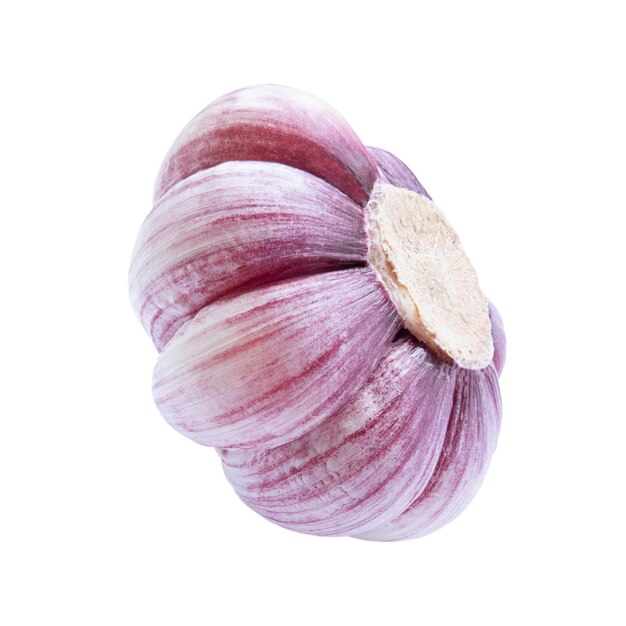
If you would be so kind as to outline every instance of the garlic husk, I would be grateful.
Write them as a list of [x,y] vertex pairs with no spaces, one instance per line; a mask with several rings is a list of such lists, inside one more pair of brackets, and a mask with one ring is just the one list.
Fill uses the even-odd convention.
[[197,172],[227,161],[265,161],[280,162],[309,172],[327,181],[363,206],[367,201],[369,192],[377,176],[376,166],[366,149],[346,121],[331,107],[317,98],[307,93],[277,85],[261,85],[236,91],[214,101],[190,121],[173,144],[162,165],[155,186],[155,201],[178,182]]
[[292,442],[274,449],[259,451],[220,450],[225,474],[243,501],[267,519],[293,530],[320,535],[354,534],[385,524],[401,513],[423,490],[435,469],[443,443],[450,414],[457,368],[444,364],[405,332],[394,343],[370,378],[343,408],[307,434]]
[[393,185],[393,186],[413,191],[422,195],[429,199],[432,199],[423,186],[413,173],[398,157],[387,151],[379,148],[371,147],[367,147],[368,151],[372,157],[377,167],[378,171],[379,182]]
[[452,411],[438,463],[430,480],[423,491],[409,507],[394,520],[375,529],[353,535],[363,539],[385,541],[415,538],[428,534],[450,522],[460,514],[472,500],[482,483],[497,442],[501,417],[501,404],[497,373],[493,364],[481,370],[469,370],[458,368]]
[[229,448],[257,448],[274,447],[291,441],[309,431],[339,410],[368,378],[384,354],[402,324],[383,287],[370,268],[353,268],[285,281],[234,297],[214,302],[182,326],[160,354],[154,373],[153,394],[160,412],[173,427],[199,443]]
[[363,224],[363,209],[339,190],[317,177],[284,164],[249,161],[225,163],[193,175],[173,187],[157,203],[141,227],[133,255],[129,277],[131,302],[146,331],[150,334],[158,350],[162,350],[182,324],[211,302],[223,296],[251,290],[270,282],[363,264],[367,255],[367,244]]

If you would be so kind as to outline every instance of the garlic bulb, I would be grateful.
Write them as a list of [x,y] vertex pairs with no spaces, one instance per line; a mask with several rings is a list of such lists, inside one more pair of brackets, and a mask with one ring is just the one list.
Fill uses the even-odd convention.
[[153,392],[158,409],[174,428],[201,444],[218,448],[226,475],[242,501],[268,519],[293,530],[320,535],[346,535],[375,540],[395,540],[421,536],[447,523],[464,509],[480,485],[496,445],[501,414],[498,378],[505,360],[505,340],[501,318],[479,288],[477,277],[451,226],[407,166],[387,151],[364,147],[349,126],[332,108],[310,95],[280,86],[257,86],[230,93],[208,106],[185,127],[165,158],[156,182],[153,208],[140,229],[131,264],[129,281],[132,305],[160,354],[154,371]]

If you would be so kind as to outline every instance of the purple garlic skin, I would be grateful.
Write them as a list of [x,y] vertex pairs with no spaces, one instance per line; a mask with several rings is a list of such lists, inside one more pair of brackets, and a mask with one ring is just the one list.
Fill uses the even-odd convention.
[[[402,257],[388,240],[371,241],[370,202],[375,190],[395,188],[408,192],[391,196],[409,203],[396,211],[401,236],[404,222],[417,231],[412,202],[426,215],[437,212],[428,193],[405,164],[385,150],[365,147],[339,113],[313,96],[286,87],[263,85],[232,92],[209,105],[186,126],[164,159],[155,187],[154,206],[140,229],[131,262],[129,282],[131,304],[159,353],[153,377],[153,395],[163,417],[177,430],[200,444],[217,448],[228,480],[243,502],[270,521],[295,531],[326,536],[347,535],[369,540],[388,541],[420,537],[448,523],[465,509],[482,483],[497,442],[502,412],[498,380],[505,362],[506,341],[501,316],[477,288],[473,275],[463,264],[447,265],[448,253],[442,253],[442,275],[432,277],[435,302],[448,311],[469,302],[473,311],[458,317],[484,331],[480,344],[468,342],[465,327],[427,329],[421,336],[423,304],[412,300],[410,286],[389,283],[370,255],[375,244],[396,279]],[[463,341],[465,362],[436,342],[443,333]],[[429,261],[413,274],[426,281],[440,266]],[[449,231],[447,245],[458,246],[455,232]],[[458,282],[447,274],[462,266]]]

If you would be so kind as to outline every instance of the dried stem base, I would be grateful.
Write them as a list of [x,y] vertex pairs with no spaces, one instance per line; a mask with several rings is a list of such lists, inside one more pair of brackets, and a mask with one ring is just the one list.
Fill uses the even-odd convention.
[[368,261],[378,273],[408,330],[443,358],[467,369],[481,369],[489,364],[493,356],[493,345],[487,299],[480,289],[476,273],[460,244],[458,236],[439,209],[428,198],[411,191],[380,183],[375,186],[366,209],[366,216],[369,241]]

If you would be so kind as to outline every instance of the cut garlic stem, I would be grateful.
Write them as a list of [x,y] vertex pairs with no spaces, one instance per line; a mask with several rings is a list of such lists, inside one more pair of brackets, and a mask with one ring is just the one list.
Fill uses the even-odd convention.
[[407,329],[443,358],[467,369],[482,369],[491,362],[494,351],[487,299],[480,289],[476,273],[461,246],[458,236],[442,213],[431,200],[420,194],[385,183],[376,183],[366,209],[366,225],[368,236],[368,260],[385,286]]

